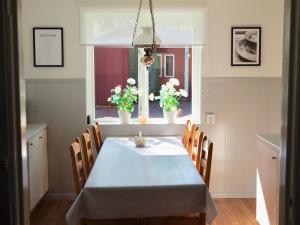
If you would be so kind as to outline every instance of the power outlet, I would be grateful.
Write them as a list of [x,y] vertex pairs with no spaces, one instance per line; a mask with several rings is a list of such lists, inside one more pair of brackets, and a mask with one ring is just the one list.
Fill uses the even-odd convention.
[[215,114],[211,112],[207,113],[206,114],[206,124],[210,125],[215,124],[216,121]]

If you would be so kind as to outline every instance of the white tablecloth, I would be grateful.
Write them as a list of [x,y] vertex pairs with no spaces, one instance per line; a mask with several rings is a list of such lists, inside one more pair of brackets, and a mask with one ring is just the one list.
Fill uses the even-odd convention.
[[210,224],[216,215],[216,210],[206,186],[182,145],[180,139],[173,137],[146,138],[146,147],[142,148],[136,148],[131,138],[107,138],[96,160],[85,186],[71,207],[66,217],[68,225],[75,225],[80,217],[92,219],[104,219],[173,216],[185,215],[191,213],[202,212],[206,213],[207,220]]

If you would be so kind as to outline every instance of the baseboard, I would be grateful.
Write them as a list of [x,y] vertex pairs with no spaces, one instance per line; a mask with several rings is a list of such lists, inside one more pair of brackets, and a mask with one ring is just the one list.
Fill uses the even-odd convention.
[[76,194],[46,194],[44,198],[45,201],[62,200],[75,200],[76,198]]
[[214,198],[256,198],[256,193],[211,193],[213,199]]

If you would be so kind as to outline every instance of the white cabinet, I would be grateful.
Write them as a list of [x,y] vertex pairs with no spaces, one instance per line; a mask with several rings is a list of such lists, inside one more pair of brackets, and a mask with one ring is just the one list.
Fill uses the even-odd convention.
[[279,135],[259,135],[258,138],[258,149],[257,172],[257,187],[256,210],[256,217],[259,224],[264,225],[278,225],[278,212],[279,190],[279,164],[278,157],[280,149],[280,140]]
[[30,210],[32,210],[39,201],[45,194],[48,190],[48,171],[47,148],[47,131],[45,126],[41,126],[39,127],[34,127],[38,130],[33,131],[31,136],[27,139],[28,151],[29,185]]

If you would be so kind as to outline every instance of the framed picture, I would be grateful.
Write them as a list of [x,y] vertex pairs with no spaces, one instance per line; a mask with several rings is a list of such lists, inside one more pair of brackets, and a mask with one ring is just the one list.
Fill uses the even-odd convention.
[[63,67],[64,65],[63,39],[63,28],[59,27],[34,27],[33,30],[33,45],[34,67]]
[[261,64],[261,27],[232,27],[231,40],[231,65],[234,66],[260,66]]

